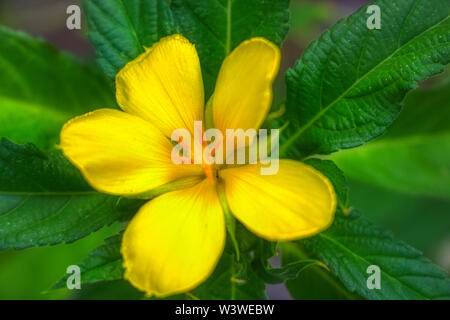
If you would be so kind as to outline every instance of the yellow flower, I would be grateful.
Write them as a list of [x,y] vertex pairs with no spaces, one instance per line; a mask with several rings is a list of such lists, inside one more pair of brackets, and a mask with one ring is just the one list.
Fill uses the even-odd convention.
[[[224,165],[217,168],[206,165],[187,164],[175,165],[171,159],[172,144],[169,140],[174,129],[184,128],[193,133],[194,121],[202,121],[204,117],[204,92],[199,59],[194,45],[180,35],[172,35],[161,40],[121,70],[116,77],[117,101],[122,110],[100,109],[73,119],[64,126],[61,133],[61,147],[65,155],[82,173],[92,187],[102,192],[129,197],[147,195],[157,188],[174,181],[190,181],[190,187],[168,192],[153,199],[143,206],[129,224],[124,234],[121,251],[124,259],[125,277],[135,286],[150,295],[167,296],[192,289],[208,278],[222,254],[226,236],[224,217],[216,186],[221,183],[229,207],[233,215],[251,231],[264,239],[282,241],[293,240],[313,235],[327,228],[332,222],[336,205],[336,198],[332,185],[326,177],[311,167],[295,160],[280,160],[278,173],[274,175],[260,175],[261,163],[233,167]],[[272,85],[279,68],[280,54],[278,47],[263,38],[254,38],[241,43],[223,62],[212,99],[213,126],[223,132],[227,129],[258,129],[264,120],[272,103]]]

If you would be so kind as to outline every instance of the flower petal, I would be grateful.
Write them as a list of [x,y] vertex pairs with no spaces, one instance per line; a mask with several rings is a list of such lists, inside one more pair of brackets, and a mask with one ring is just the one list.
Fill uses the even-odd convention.
[[194,120],[203,120],[204,92],[199,59],[195,47],[184,37],[178,34],[163,38],[144,53],[126,65],[116,76],[116,94],[118,103],[123,110],[129,113],[137,115],[148,120],[162,131],[169,138],[174,130],[184,128],[188,129],[193,133]]
[[241,129],[246,130],[250,128],[258,129],[264,120],[272,102],[272,85],[278,71],[280,62],[280,52],[278,47],[264,38],[253,38],[240,44],[224,61],[219,73],[213,98],[213,112],[214,126],[225,134],[225,129]]
[[225,241],[225,228],[223,212],[214,186],[205,180],[192,188],[167,193],[152,200],[143,206],[128,226],[124,234],[121,251],[124,259],[125,277],[136,287],[150,295],[155,295],[161,297],[183,292],[194,288],[209,277],[222,253]]
[[334,190],[329,180],[314,168],[300,162],[291,160],[280,160],[278,173],[274,175],[260,175],[261,165],[248,165],[236,168],[227,169],[220,171],[220,175],[225,181],[225,190],[227,201],[232,212],[249,230],[266,239],[280,241],[295,240],[313,235],[327,228],[332,222],[336,206],[336,198]]
[[121,195],[137,195],[148,191],[179,178],[194,175],[202,175],[201,167],[196,165],[175,165],[171,160],[171,153],[173,146],[167,138],[156,128],[146,121],[121,111],[112,109],[101,109],[75,118],[66,123],[61,132],[60,141],[60,146],[63,152],[75,166],[79,168],[88,182],[97,190],[107,193]]

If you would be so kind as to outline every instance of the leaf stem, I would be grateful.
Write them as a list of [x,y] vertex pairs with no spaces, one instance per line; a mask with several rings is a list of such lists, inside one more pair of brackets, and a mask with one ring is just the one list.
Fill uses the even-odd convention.
[[224,185],[224,184],[219,182],[217,185],[217,189],[219,200],[221,204],[223,211],[225,219],[226,228],[234,247],[235,251],[236,260],[239,261],[240,259],[240,253],[238,241],[237,241],[235,233],[236,229],[236,222],[229,209],[225,194]]
[[189,298],[193,300],[200,300],[200,298],[199,298],[190,292],[185,292],[185,295]]

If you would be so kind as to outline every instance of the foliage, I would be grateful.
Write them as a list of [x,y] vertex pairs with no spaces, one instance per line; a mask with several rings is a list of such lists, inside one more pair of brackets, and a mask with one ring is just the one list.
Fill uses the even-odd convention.
[[[437,88],[420,90],[413,92],[407,97],[403,111],[393,125],[384,136],[360,148],[347,150],[334,155],[333,159],[347,174],[350,178],[400,192],[418,195],[427,195],[450,200],[450,128],[448,103],[450,99],[450,88],[448,84]],[[395,153],[395,157],[390,156]]]
[[36,40],[21,32],[16,32],[0,26],[0,64],[2,68],[2,74],[0,78],[0,102],[1,106],[0,125],[0,137],[6,137],[20,143],[33,143],[39,147],[46,149],[53,148],[58,141],[58,135],[62,124],[74,116],[82,114],[100,107],[115,107],[114,93],[110,84],[97,70],[88,67],[66,53],[58,51],[42,40]]
[[380,7],[383,13],[383,25],[381,30],[372,30],[366,27],[367,14],[366,5],[346,19],[341,20],[308,47],[300,61],[286,73],[287,90],[286,117],[290,122],[282,138],[281,153],[289,156],[302,157],[314,154],[328,154],[340,149],[356,147],[382,134],[395,118],[399,112],[406,93],[417,86],[417,83],[442,71],[444,66],[449,62],[449,21],[448,0],[436,0],[431,7],[427,2],[413,0],[393,2],[389,0],[381,0],[372,2]]
[[[358,212],[354,211],[347,217],[338,216],[330,229],[314,237],[301,242],[321,259],[342,282],[349,291],[354,292],[368,299],[450,299],[450,282],[445,271],[434,265],[417,250],[402,242],[395,241],[390,233],[382,230],[360,217]],[[367,268],[372,265],[377,265],[381,270],[381,290],[369,289],[366,282],[368,277]]]

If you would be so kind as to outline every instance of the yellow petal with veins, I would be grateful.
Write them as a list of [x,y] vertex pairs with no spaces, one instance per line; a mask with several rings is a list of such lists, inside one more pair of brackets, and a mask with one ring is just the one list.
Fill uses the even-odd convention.
[[325,176],[310,166],[294,160],[280,160],[278,173],[274,175],[261,175],[260,169],[262,165],[250,165],[222,170],[218,173],[225,181],[225,192],[229,207],[235,217],[243,223],[248,229],[261,237],[269,240],[280,241],[294,240],[314,235],[324,230],[332,223],[336,206],[336,196],[331,183]]
[[220,130],[225,134],[225,129],[241,129],[246,130],[250,128],[258,129],[264,120],[270,108],[272,101],[272,85],[278,71],[280,62],[280,52],[278,47],[264,38],[253,38],[240,44],[230,55],[226,57],[221,67],[217,80],[215,90],[213,97],[213,113],[214,127]]
[[137,58],[126,65],[116,76],[116,94],[118,103],[123,110],[148,120],[162,131],[167,137],[171,137],[172,132],[176,129],[187,128],[193,133],[194,121],[203,119],[204,91],[199,59],[194,45],[181,35],[176,34],[161,39]]
[[102,192],[124,196],[141,194],[179,178],[203,174],[200,165],[175,165],[171,160],[171,153],[173,146],[170,142],[160,131],[145,120],[118,110],[110,109],[101,109],[75,118],[66,123],[60,134],[60,146],[64,154],[81,172],[93,188]]
[[225,241],[225,229],[224,218],[215,188],[205,180],[192,188],[167,193],[152,200],[142,207],[138,213],[132,220],[124,233],[121,251],[124,259],[125,277],[136,287],[150,295],[162,297],[184,292],[194,288],[207,279],[214,269],[223,250]]

